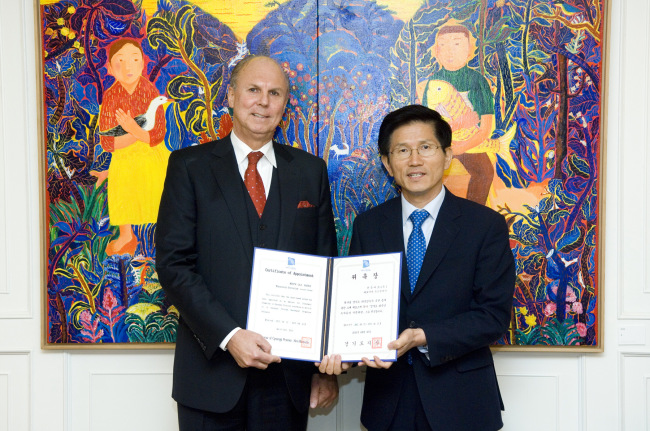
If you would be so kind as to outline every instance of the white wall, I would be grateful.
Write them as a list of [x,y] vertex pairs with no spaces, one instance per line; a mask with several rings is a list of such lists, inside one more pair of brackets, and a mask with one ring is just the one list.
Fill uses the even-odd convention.
[[[41,351],[41,300],[43,257],[41,251],[41,203],[39,194],[43,178],[39,161],[42,151],[39,109],[35,5],[31,0],[0,0],[0,431],[44,430],[69,431],[121,429],[130,430],[176,430],[176,409],[170,397],[172,351]],[[607,141],[606,170],[604,246],[602,327],[605,349],[603,354],[533,353],[498,352],[495,356],[506,408],[504,430],[580,430],[585,431],[650,430],[650,235],[647,224],[650,207],[650,163],[648,119],[650,114],[650,6],[646,0],[611,0],[608,76],[608,105],[603,116]],[[358,415],[362,389],[360,369],[345,377],[338,405],[327,414],[314,417],[310,422],[310,430],[359,430]],[[156,411],[156,417],[142,416],[140,411]]]

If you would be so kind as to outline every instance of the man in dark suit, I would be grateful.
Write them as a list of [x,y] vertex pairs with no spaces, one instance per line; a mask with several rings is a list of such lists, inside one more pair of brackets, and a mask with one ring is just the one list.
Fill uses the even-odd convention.
[[177,402],[180,430],[305,430],[309,406],[327,406],[335,400],[339,390],[334,377],[319,374],[313,364],[281,359],[272,354],[270,343],[259,334],[245,329],[246,325],[254,246],[296,252],[331,256],[336,254],[336,241],[326,165],[322,159],[300,150],[272,142],[274,132],[282,117],[289,96],[288,79],[279,65],[269,57],[251,56],[239,62],[232,73],[227,102],[233,111],[233,132],[224,139],[176,151],[171,154],[159,213],[156,236],[156,266],[161,284],[169,299],[180,311],[174,366],[173,397]]
[[443,187],[443,173],[452,160],[450,127],[437,112],[418,104],[392,111],[383,121],[379,133],[379,150],[384,165],[401,189],[401,195],[358,216],[354,223],[350,254],[369,254],[403,251],[406,257],[402,277],[399,338],[388,345],[398,351],[398,361],[392,362],[363,358],[367,369],[361,420],[369,431],[386,430],[439,430],[458,431],[471,430],[492,431],[502,428],[501,411],[503,407],[489,345],[498,339],[508,329],[515,278],[514,260],[509,245],[507,225],[503,217],[489,208],[455,196]]

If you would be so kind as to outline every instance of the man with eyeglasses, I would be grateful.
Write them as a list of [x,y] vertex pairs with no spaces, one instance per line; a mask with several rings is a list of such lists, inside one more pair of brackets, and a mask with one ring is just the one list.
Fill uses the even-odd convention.
[[[508,330],[515,279],[514,259],[509,245],[508,230],[504,217],[489,208],[453,195],[443,185],[443,173],[451,161],[451,128],[436,111],[420,105],[410,105],[389,113],[380,126],[378,142],[382,162],[401,189],[401,195],[358,216],[354,222],[350,254],[370,254],[403,251],[406,257],[402,271],[399,338],[387,345],[398,352],[397,362],[383,362],[378,357],[362,359],[367,369],[361,420],[368,430],[441,430],[456,431],[473,430],[490,431],[502,428],[501,411],[503,407],[489,345],[499,339]],[[321,370],[337,370],[334,365],[321,363]]]

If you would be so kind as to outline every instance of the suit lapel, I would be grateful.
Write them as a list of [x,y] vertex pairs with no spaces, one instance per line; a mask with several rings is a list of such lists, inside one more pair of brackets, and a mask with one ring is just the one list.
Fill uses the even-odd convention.
[[[234,224],[242,245],[246,250],[246,255],[252,258],[253,251],[252,240],[247,214],[245,196],[242,192],[241,177],[237,166],[233,148],[229,135],[217,143],[212,153],[213,157],[210,163],[212,172],[219,188],[229,209],[232,223]],[[222,223],[222,221],[216,220],[217,216],[215,213],[215,223]]]
[[414,297],[418,294],[436,269],[452,244],[460,228],[457,219],[460,215],[460,211],[457,204],[456,197],[446,190],[444,200],[442,204],[435,223],[434,229],[431,235],[415,289],[411,296]]
[[278,249],[283,250],[288,249],[289,242],[296,214],[298,201],[299,183],[299,167],[293,163],[293,156],[282,147],[284,146],[275,142],[273,144],[275,153],[277,166],[277,175],[281,199],[280,222],[280,227],[278,241]]
[[410,300],[410,287],[408,277],[408,272],[405,257],[403,230],[401,197],[399,197],[387,202],[387,207],[382,221],[381,232],[384,250],[395,251],[401,251],[403,259],[402,265],[401,284],[401,292],[405,299]]

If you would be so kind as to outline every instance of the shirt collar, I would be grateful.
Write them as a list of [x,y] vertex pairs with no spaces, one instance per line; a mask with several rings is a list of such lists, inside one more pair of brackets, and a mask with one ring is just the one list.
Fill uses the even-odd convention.
[[[445,193],[445,187],[442,187],[440,192],[435,198],[422,208],[426,210],[433,219],[434,220],[436,219],[444,199]],[[403,194],[401,196],[403,225],[405,225],[409,218],[412,212],[419,209],[410,203],[406,200]]]
[[[231,140],[235,154],[237,163],[238,165],[242,163],[247,158],[249,153],[253,151],[252,149],[239,138],[237,136],[233,130],[231,133]],[[256,151],[261,151],[273,167],[277,167],[275,155],[273,146],[272,141],[268,141],[263,147]]]

